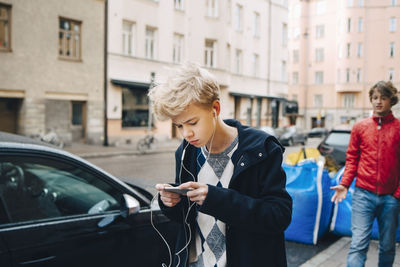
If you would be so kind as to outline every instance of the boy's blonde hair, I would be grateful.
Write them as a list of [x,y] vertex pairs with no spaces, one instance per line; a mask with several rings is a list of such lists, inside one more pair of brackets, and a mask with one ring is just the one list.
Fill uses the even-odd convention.
[[220,89],[215,77],[206,70],[193,63],[187,63],[174,70],[174,74],[169,76],[168,80],[164,83],[158,84],[149,91],[148,95],[152,103],[153,111],[159,120],[165,120],[176,116],[183,112],[186,107],[190,104],[197,103],[207,106],[211,106],[214,101],[219,99]]

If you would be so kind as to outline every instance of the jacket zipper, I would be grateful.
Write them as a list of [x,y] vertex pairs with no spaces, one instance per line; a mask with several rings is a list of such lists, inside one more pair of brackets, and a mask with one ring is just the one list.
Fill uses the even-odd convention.
[[378,145],[377,162],[377,175],[376,190],[376,194],[378,194],[379,190],[379,185],[378,185],[380,178],[380,170],[379,172],[380,166],[380,146],[381,148],[380,139],[381,131],[380,131],[382,127],[382,118],[380,117],[379,116],[377,129],[378,139]]

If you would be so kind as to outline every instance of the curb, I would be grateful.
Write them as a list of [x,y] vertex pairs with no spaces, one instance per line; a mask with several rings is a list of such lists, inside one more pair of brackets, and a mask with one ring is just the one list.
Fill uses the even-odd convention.
[[68,152],[75,155],[85,159],[92,158],[97,158],[114,156],[118,156],[125,155],[125,156],[130,155],[146,155],[159,153],[163,153],[174,152],[176,149],[176,147],[172,148],[158,149],[151,151],[142,152],[135,150],[118,151],[88,152],[75,152],[72,150],[64,149]]

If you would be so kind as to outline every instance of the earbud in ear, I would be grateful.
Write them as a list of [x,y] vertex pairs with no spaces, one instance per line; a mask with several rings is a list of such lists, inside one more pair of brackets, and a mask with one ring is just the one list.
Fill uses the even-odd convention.
[[214,112],[214,117],[218,116],[217,115],[216,111],[214,109],[213,114]]

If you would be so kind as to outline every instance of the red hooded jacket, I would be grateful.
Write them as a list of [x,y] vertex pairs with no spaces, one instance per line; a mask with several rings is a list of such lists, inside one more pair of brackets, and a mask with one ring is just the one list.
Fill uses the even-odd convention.
[[394,117],[391,112],[383,117],[374,116],[363,120],[355,124],[352,130],[349,144],[346,156],[345,170],[341,182],[342,185],[349,187],[356,176],[356,186],[375,193],[379,195],[390,194],[396,198],[400,199],[400,121]]

